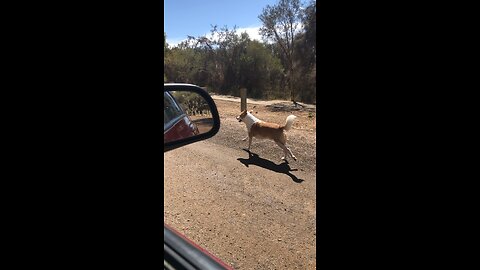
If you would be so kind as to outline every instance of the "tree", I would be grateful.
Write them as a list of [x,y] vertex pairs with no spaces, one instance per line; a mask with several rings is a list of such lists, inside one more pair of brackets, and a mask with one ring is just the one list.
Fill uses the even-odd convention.
[[187,40],[176,46],[170,47],[164,42],[165,57],[164,62],[165,71],[164,76],[165,80],[180,82],[187,82],[204,86],[220,94],[229,94],[238,96],[240,88],[248,88],[250,97],[261,98],[275,98],[290,99],[296,105],[296,101],[311,102],[316,98],[316,2],[313,0],[304,8],[300,6],[299,0],[280,0],[276,6],[267,6],[259,17],[263,23],[261,30],[263,42],[251,40],[247,33],[238,33],[236,27],[230,29],[226,26],[220,28],[213,24],[210,35],[195,37],[189,35]]
[[288,87],[290,91],[290,98],[295,104],[296,96],[294,81],[295,83],[294,63],[295,41],[295,37],[301,29],[302,15],[301,5],[299,0],[280,0],[277,4],[272,6],[268,5],[264,8],[262,13],[259,17],[263,25],[260,30],[262,37],[267,41],[274,41],[280,48],[281,54],[287,69]]
[[313,59],[315,63],[316,59],[316,3],[315,1],[311,1],[307,7],[305,9],[303,13],[302,19],[305,31],[304,36],[305,34],[305,40],[306,44],[313,54]]
[[[164,66],[165,64],[165,60],[167,52],[168,46],[167,42],[166,41],[166,34],[164,31]],[[164,83],[168,81],[167,77],[164,71]]]
[[316,96],[316,1],[311,1],[307,7],[303,11],[302,19],[303,31],[295,38],[295,64],[294,62],[296,79],[295,85],[298,89],[302,89],[298,96],[300,100],[310,102],[314,101]]

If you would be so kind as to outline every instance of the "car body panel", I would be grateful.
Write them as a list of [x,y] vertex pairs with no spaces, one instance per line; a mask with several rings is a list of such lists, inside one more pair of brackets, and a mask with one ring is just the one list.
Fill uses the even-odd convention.
[[185,138],[188,138],[199,134],[198,128],[195,125],[186,115],[184,115],[178,118],[177,118],[175,122],[167,127],[167,130],[164,130],[164,142],[169,142]]
[[[199,130],[178,104],[174,97],[168,93],[164,92],[164,107],[166,102],[169,106],[173,106],[172,111],[172,115],[164,116],[164,143],[165,143],[182,139],[192,137],[199,134]],[[166,117],[168,119],[166,123],[165,121]]]

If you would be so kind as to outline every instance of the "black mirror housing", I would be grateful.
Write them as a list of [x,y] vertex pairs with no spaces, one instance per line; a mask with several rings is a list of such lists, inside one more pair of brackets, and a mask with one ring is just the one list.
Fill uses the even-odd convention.
[[[169,83],[164,85],[164,152],[172,150],[189,144],[207,139],[212,137],[220,130],[220,118],[215,104],[212,98],[206,91],[199,87],[191,84],[185,84]],[[195,120],[192,121],[191,117],[194,117],[186,110],[180,108],[184,106],[178,105],[175,97],[170,93],[175,93],[176,95],[189,96],[193,95],[198,97],[202,100],[203,108],[207,110],[209,114],[208,116],[209,128],[200,133],[195,125]],[[167,132],[171,131],[172,127],[171,120],[170,123],[166,123],[167,115],[166,117],[167,109],[167,98],[173,100],[177,107],[181,114],[177,119],[181,119],[183,117],[188,124],[195,130],[189,136],[179,136],[171,135],[167,136]]]

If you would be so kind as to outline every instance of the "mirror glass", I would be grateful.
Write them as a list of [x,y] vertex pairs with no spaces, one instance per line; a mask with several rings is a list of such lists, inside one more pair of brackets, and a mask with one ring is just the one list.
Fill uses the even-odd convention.
[[200,94],[190,91],[169,91],[164,93],[164,143],[177,141],[183,139],[206,133],[212,130],[214,123],[209,104],[207,102]]

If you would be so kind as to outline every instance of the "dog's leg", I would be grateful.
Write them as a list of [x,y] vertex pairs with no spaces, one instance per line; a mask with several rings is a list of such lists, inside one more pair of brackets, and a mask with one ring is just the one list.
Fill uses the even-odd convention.
[[288,152],[292,158],[296,161],[297,159],[293,154],[291,151],[291,149],[285,146],[285,147],[288,151]]
[[253,137],[249,135],[248,139],[249,138],[248,152],[249,150],[250,152],[251,142],[252,144],[252,139]]
[[289,154],[296,162],[297,159],[293,154],[290,149],[291,148],[286,147],[285,144],[282,143],[278,141],[276,141],[277,145],[278,145],[283,149],[284,153],[284,157],[282,157],[282,161],[283,159],[284,161]]
[[287,158],[288,154],[288,152],[285,146],[279,141],[275,141],[280,148],[282,148],[282,149],[284,153],[283,157],[280,158],[283,160],[285,160]]
[[285,133],[283,133],[283,135],[280,139],[277,144],[279,144],[282,149],[284,150],[285,156],[290,155],[296,162],[297,158],[293,154],[290,149],[291,148],[286,147],[287,138]]

